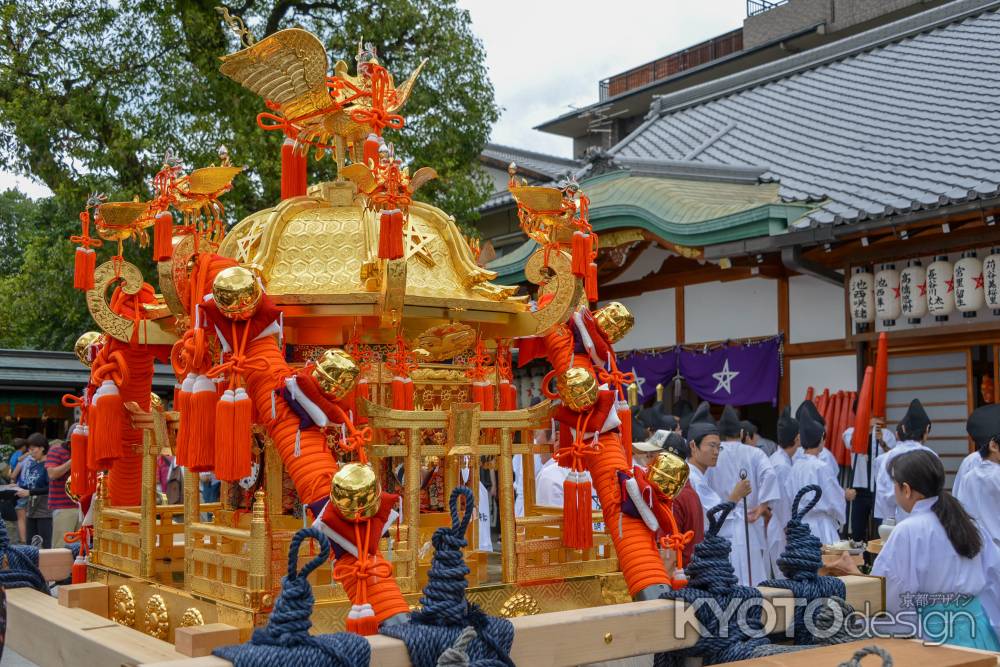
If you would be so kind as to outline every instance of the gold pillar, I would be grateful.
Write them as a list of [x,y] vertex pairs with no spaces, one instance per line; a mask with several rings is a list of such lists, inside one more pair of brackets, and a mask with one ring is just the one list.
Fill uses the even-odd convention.
[[499,481],[499,505],[501,536],[502,577],[504,583],[515,583],[517,576],[514,537],[515,520],[514,503],[514,487],[512,457],[512,434],[510,428],[502,428],[500,432]]
[[412,574],[414,578],[414,585],[417,586],[418,554],[421,547],[420,541],[421,537],[419,530],[421,469],[420,434],[419,428],[409,428],[405,436],[407,440],[407,451],[404,463],[404,515],[403,519],[407,528],[407,535],[408,553],[404,556],[400,553],[400,560],[405,559],[412,563]]
[[155,533],[156,511],[156,459],[159,453],[159,448],[151,430],[143,429],[142,456],[142,484],[140,505],[139,574],[144,577],[150,577],[154,576],[155,564],[154,554],[156,537]]
[[106,478],[102,475],[97,481],[93,502],[93,550],[89,556],[90,561],[95,564],[99,564],[101,560],[101,550],[102,520],[101,516],[106,496]]
[[265,443],[263,460],[264,466],[267,512],[271,516],[282,515],[283,483],[283,464],[275,446],[269,438]]
[[199,475],[185,467],[183,477],[184,521],[185,549],[184,573],[185,587],[190,589],[194,560],[190,556],[195,545],[194,536],[190,528],[193,523],[200,522],[200,500]]
[[252,595],[258,592],[269,592],[268,577],[268,558],[269,546],[267,537],[265,495],[262,490],[258,490],[254,496],[250,529],[248,587]]

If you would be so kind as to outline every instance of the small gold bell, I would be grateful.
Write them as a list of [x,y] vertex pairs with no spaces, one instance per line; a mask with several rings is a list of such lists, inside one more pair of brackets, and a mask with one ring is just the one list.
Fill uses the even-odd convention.
[[373,468],[369,464],[349,463],[342,467],[333,477],[331,485],[330,499],[343,517],[350,520],[365,519],[370,518],[376,514],[380,506],[381,494],[380,484]]
[[596,378],[592,372],[582,367],[573,367],[556,377],[556,390],[564,404],[572,410],[579,412],[588,409],[597,402],[599,388]]
[[91,346],[100,342],[102,336],[99,332],[89,331],[82,334],[78,339],[74,345],[74,352],[79,361],[87,367],[91,367],[93,360],[91,353]]
[[672,498],[676,498],[684,486],[688,478],[689,470],[687,463],[677,456],[668,452],[660,452],[648,467],[648,480],[662,492]]
[[333,395],[336,399],[340,399],[347,395],[355,386],[360,370],[350,354],[339,348],[333,348],[325,351],[319,359],[313,371],[313,375],[325,392]]
[[598,325],[612,343],[616,343],[624,337],[636,323],[634,317],[621,302],[611,302],[594,312],[594,317]]
[[252,317],[260,303],[262,295],[262,290],[257,278],[253,272],[243,267],[238,266],[225,269],[218,274],[213,282],[212,291],[216,305],[221,313],[230,319],[243,320]]

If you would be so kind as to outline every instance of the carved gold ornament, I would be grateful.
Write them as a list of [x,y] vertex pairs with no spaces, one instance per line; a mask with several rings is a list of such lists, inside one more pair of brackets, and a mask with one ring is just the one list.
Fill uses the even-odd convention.
[[537,601],[529,594],[525,592],[518,592],[507,599],[500,610],[499,615],[504,618],[514,618],[539,614],[540,610]]
[[472,347],[476,340],[476,331],[466,323],[450,323],[448,324],[431,327],[419,335],[414,342],[415,347],[422,349],[428,353],[427,361],[438,361],[450,359]]
[[575,411],[583,411],[588,409],[596,403],[598,397],[599,387],[593,372],[580,366],[571,368],[556,376],[556,389],[559,396],[568,408]]
[[129,627],[133,627],[136,620],[136,615],[135,598],[133,592],[129,586],[125,585],[121,585],[114,591],[111,618],[117,623]]
[[611,302],[594,312],[595,321],[608,338],[612,344],[616,343],[624,337],[635,324],[635,318],[624,305],[619,302]]
[[683,488],[688,478],[689,468],[685,461],[675,455],[668,452],[661,452],[650,465],[648,471],[649,482],[671,498],[675,498]]
[[122,241],[129,238],[134,234],[139,234],[141,245],[146,245],[149,241],[144,229],[154,223],[153,215],[147,215],[149,208],[149,202],[108,202],[98,205],[95,223],[99,236],[105,240],[116,241]]
[[103,331],[112,337],[123,342],[141,345],[172,345],[177,339],[176,335],[164,328],[159,320],[143,320],[136,331],[136,323],[131,319],[118,315],[111,309],[107,300],[107,290],[110,285],[117,284],[124,294],[131,296],[139,292],[143,284],[143,278],[140,271],[135,265],[124,261],[118,262],[118,271],[113,260],[102,264],[94,270],[94,287],[86,292],[86,300],[88,309],[93,319]]
[[370,464],[350,463],[341,468],[334,476],[331,485],[330,498],[341,515],[347,519],[364,518],[371,518],[378,510],[381,498],[381,490],[377,476]]
[[204,625],[204,619],[200,610],[194,607],[190,607],[185,610],[180,621],[180,627],[188,627]]
[[79,337],[74,345],[74,352],[79,361],[88,368],[92,366],[94,355],[92,346],[100,343],[102,337],[100,333],[95,331],[89,331],[84,333]]
[[342,349],[336,348],[325,350],[318,360],[313,371],[313,375],[325,392],[329,393],[339,400],[348,394],[355,386],[360,370],[352,356]]
[[166,640],[169,632],[169,616],[166,604],[162,596],[158,594],[154,594],[148,599],[145,607],[144,624],[146,634],[161,640]]

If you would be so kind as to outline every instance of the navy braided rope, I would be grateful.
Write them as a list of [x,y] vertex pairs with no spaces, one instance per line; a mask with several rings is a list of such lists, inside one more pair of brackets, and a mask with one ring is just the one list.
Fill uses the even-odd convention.
[[[777,561],[780,569],[786,578],[764,581],[760,585],[791,590],[794,597],[806,600],[806,605],[796,605],[794,617],[794,640],[797,645],[808,645],[818,643],[816,636],[810,631],[810,627],[815,628],[816,605],[810,605],[813,601],[831,598],[846,598],[846,588],[843,582],[835,577],[821,576],[817,573],[823,565],[821,541],[813,535],[808,525],[803,520],[806,514],[816,506],[822,496],[822,489],[817,485],[808,485],[799,490],[793,502],[792,516],[786,527],[786,548]],[[811,492],[815,494],[811,501],[800,511],[800,505],[805,495]],[[807,612],[811,616],[808,623],[806,617]]]
[[[763,600],[758,588],[740,586],[730,561],[731,543],[718,534],[726,518],[735,507],[733,502],[723,502],[707,511],[709,527],[704,540],[695,547],[692,560],[685,570],[689,579],[686,588],[665,592],[660,598],[683,601],[687,605],[697,605],[695,615],[702,627],[701,636],[693,647],[674,652],[657,654],[654,661],[655,667],[668,667],[682,664],[685,657],[702,657],[704,666],[750,659],[756,648],[769,643],[765,635],[762,619],[763,605],[746,603],[751,600]],[[720,627],[720,621],[728,612],[731,604],[739,610],[728,615],[727,625]]]
[[[282,589],[275,603],[266,626],[255,630],[249,642],[243,644],[218,648],[212,653],[233,663],[235,667],[269,667],[275,665],[303,667],[364,667],[370,664],[370,644],[365,638],[353,633],[339,633],[313,636],[309,634],[314,597],[307,576],[330,558],[330,545],[325,535],[315,528],[302,528],[294,535],[290,543],[287,576],[282,579]],[[299,571],[297,567],[300,545],[310,537],[320,545],[319,553]]]
[[[470,626],[476,630],[476,638],[467,646],[470,667],[515,667],[508,654],[513,641],[513,625],[507,620],[490,616],[465,598],[468,585],[467,576],[470,571],[465,562],[462,550],[467,544],[465,533],[474,510],[474,496],[467,487],[456,487],[448,500],[452,526],[438,528],[431,537],[435,551],[421,601],[422,609],[414,613],[408,623],[384,627],[381,632],[405,642],[413,667],[435,667],[440,656],[453,646],[465,628]],[[458,509],[458,500],[464,499],[464,509],[460,517]]]
[[16,588],[32,588],[46,594],[50,592],[47,582],[39,569],[39,548],[28,545],[11,545],[9,539],[4,521],[0,521],[0,586],[7,589]]

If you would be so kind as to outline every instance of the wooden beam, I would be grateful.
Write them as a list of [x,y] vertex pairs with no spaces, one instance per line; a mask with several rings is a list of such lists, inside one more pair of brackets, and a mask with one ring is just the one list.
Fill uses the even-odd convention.
[[836,262],[838,266],[869,264],[891,261],[899,262],[909,259],[941,253],[946,254],[972,248],[978,248],[1000,242],[1000,225],[990,226],[976,223],[972,223],[948,234],[941,233],[940,222],[936,227],[926,230],[916,238],[911,235],[908,240],[897,240],[893,242],[871,244],[866,248],[857,243],[849,243],[842,254],[835,251],[828,254],[832,257],[826,258],[818,254],[815,259],[821,263]]
[[[889,349],[898,348],[928,347],[940,349],[944,347],[961,346],[965,343],[993,344],[1000,326],[997,321],[982,321],[973,323],[949,324],[919,329],[909,329],[889,332]],[[878,332],[869,332],[849,336],[849,343],[877,343]]]
[[848,341],[844,339],[831,339],[833,340],[818,341],[803,343],[786,343],[784,346],[784,357],[806,357],[829,356],[854,353],[854,349]]
[[[937,667],[994,667],[998,664],[997,654],[948,645],[930,645],[919,640],[878,638],[812,648],[761,658],[719,664],[718,667],[815,667],[821,665],[840,665],[855,664],[852,659],[857,651],[873,646],[886,650],[896,665],[933,665]],[[877,665],[880,659],[862,660],[861,665]]]
[[685,343],[685,289],[684,285],[679,285],[675,290],[675,344],[679,345]]

